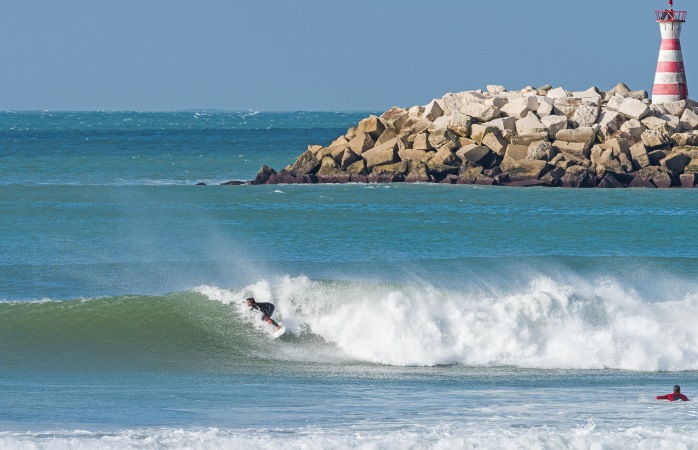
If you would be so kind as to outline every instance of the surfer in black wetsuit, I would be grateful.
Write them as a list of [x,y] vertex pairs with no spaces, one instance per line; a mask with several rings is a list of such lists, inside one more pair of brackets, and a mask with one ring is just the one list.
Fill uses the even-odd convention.
[[264,320],[275,327],[275,330],[279,330],[281,327],[275,321],[271,319],[271,315],[272,315],[275,308],[274,304],[262,302],[256,302],[254,298],[251,297],[247,299],[248,308],[253,309],[260,310],[263,314],[262,320]]

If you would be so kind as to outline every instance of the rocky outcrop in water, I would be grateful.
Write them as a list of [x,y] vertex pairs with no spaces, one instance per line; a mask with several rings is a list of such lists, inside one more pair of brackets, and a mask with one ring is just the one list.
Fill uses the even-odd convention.
[[380,116],[368,116],[327,146],[312,145],[291,165],[279,171],[263,165],[252,184],[335,183],[375,183],[408,182],[521,186],[598,187],[696,187],[698,168],[698,103],[689,100],[662,104],[651,104],[645,91],[632,91],[622,83],[605,93],[596,88],[575,92],[549,86],[510,91],[500,86],[488,86],[486,91],[470,91],[448,94],[425,105],[408,108],[393,107]]

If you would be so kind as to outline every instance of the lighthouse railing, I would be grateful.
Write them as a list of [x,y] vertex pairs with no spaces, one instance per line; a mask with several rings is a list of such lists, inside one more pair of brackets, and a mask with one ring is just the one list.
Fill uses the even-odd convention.
[[662,10],[656,11],[657,22],[661,22],[665,21],[672,22],[685,22],[687,11]]

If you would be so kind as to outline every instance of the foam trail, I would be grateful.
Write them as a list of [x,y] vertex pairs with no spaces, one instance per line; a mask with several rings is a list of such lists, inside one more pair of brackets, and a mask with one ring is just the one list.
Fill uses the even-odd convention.
[[315,335],[334,345],[348,357],[356,361],[399,366],[428,366],[458,364],[481,366],[514,366],[531,368],[596,369],[607,368],[646,371],[698,369],[698,330],[690,319],[698,314],[698,295],[691,294],[674,301],[648,300],[614,280],[560,282],[540,275],[518,292],[495,294],[467,290],[462,292],[441,290],[429,285],[397,285],[314,281],[304,277],[286,277],[276,282],[264,280],[239,291],[200,289],[209,298],[228,303],[236,301],[241,315],[245,313],[241,300],[251,294],[261,301],[273,301],[289,333],[299,336]]

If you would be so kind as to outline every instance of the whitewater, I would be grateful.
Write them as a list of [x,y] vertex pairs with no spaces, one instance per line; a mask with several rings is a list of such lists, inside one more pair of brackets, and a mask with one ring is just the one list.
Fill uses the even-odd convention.
[[[3,113],[0,121],[0,449],[121,448],[381,448],[698,448],[695,401],[674,404],[653,399],[678,384],[692,401],[698,391],[698,255],[698,200],[692,190],[572,190],[423,185],[219,186],[222,181],[251,179],[261,164],[283,167],[309,143],[327,143],[367,113],[230,113],[195,111],[170,113]],[[243,301],[250,296],[276,304],[275,319],[286,325],[286,335],[273,341],[267,325]]]

